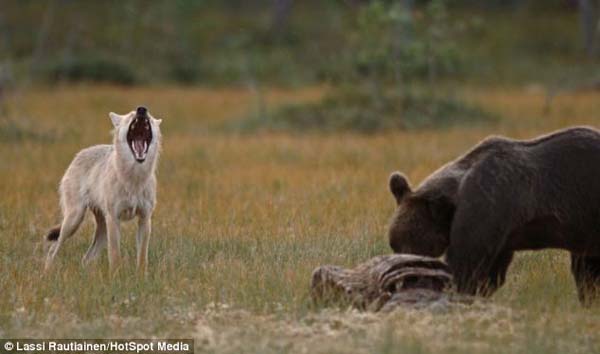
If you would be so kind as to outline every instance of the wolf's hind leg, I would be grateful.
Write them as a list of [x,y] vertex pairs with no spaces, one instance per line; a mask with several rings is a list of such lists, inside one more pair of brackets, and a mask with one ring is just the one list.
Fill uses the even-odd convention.
[[89,248],[83,258],[82,262],[84,266],[89,264],[89,263],[97,258],[102,250],[106,246],[107,240],[107,231],[106,222],[105,218],[103,214],[100,210],[94,210],[94,212],[96,227],[95,231],[94,238]]
[[49,270],[56,255],[65,240],[75,233],[78,228],[83,220],[84,215],[86,210],[85,206],[78,206],[65,212],[65,216],[61,224],[60,232],[58,238],[55,242],[50,248],[47,257],[45,265],[45,271]]

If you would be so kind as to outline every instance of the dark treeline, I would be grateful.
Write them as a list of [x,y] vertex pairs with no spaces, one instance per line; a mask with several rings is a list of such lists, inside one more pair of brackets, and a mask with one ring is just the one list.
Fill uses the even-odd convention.
[[444,71],[459,79],[485,78],[500,68],[515,77],[538,75],[541,65],[576,65],[596,56],[599,6],[597,0],[494,0],[490,1],[460,0],[443,2],[444,13],[433,19],[425,14],[432,1],[407,0],[379,1],[382,11],[399,15],[385,17],[372,8],[374,1],[361,0],[303,1],[294,0],[222,1],[152,1],[130,0],[88,1],[53,0],[44,1],[22,0],[3,0],[0,15],[0,63],[3,77],[17,80],[24,78],[48,82],[71,80],[109,81],[125,84],[160,82],[219,84],[269,82],[279,84],[300,84],[338,80],[342,77],[387,65],[373,65],[373,58],[361,60],[352,57],[369,50],[387,52],[374,36],[385,36],[391,30],[399,47],[421,43],[423,48],[443,45],[443,41],[427,41],[437,35],[428,29],[451,29],[442,37],[455,43],[455,53],[440,53],[435,70],[430,67],[431,55],[423,56],[425,65],[403,57],[421,78],[426,79],[432,75],[443,76]]

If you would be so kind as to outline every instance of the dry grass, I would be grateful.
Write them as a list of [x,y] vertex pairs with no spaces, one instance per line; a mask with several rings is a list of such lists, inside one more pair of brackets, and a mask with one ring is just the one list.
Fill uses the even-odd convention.
[[[505,117],[496,126],[362,136],[356,135],[231,135],[214,129],[219,123],[242,116],[255,107],[253,95],[243,90],[89,87],[84,86],[32,90],[9,98],[5,114],[33,133],[19,139],[2,139],[0,147],[0,337],[195,337],[198,352],[358,352],[362,353],[413,352],[600,352],[600,308],[583,309],[577,303],[565,253],[554,251],[521,254],[510,268],[508,283],[489,302],[443,311],[399,311],[386,316],[335,309],[313,308],[307,296],[311,269],[326,262],[349,265],[389,251],[384,234],[394,203],[386,188],[389,173],[400,168],[416,182],[490,133],[526,138],[573,124],[599,125],[600,101],[597,93],[558,97],[550,113],[543,114],[544,95],[524,90],[472,90],[466,96]],[[150,274],[144,281],[134,277],[134,225],[126,225],[123,243],[127,264],[115,280],[108,281],[106,256],[92,269],[82,269],[79,261],[92,237],[91,217],[60,253],[54,273],[45,277],[40,272],[44,246],[41,234],[59,220],[56,186],[73,155],[82,147],[110,141],[108,111],[124,112],[145,102],[154,114],[163,118],[164,149],[159,170],[159,194],[151,245]],[[268,105],[319,98],[322,88],[289,91],[274,90],[267,93]]]

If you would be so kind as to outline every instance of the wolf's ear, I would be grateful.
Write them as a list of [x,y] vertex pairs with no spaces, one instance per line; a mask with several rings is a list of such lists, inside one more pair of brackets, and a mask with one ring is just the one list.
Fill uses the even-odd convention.
[[404,175],[398,172],[394,172],[390,177],[389,182],[389,187],[391,192],[394,196],[396,200],[397,204],[400,204],[402,200],[408,192],[411,192],[411,189],[407,179]]
[[117,128],[120,124],[123,117],[113,112],[111,112],[110,111],[109,116],[114,127]]
[[155,124],[158,126],[160,126],[161,122],[162,124],[162,119],[154,119]]

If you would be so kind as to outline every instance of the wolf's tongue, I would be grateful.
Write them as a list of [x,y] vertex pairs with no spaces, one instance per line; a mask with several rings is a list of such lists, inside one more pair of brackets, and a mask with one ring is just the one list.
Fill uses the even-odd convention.
[[132,143],[135,156],[135,157],[139,159],[144,158],[145,152],[145,145],[146,145],[144,140],[134,140]]

